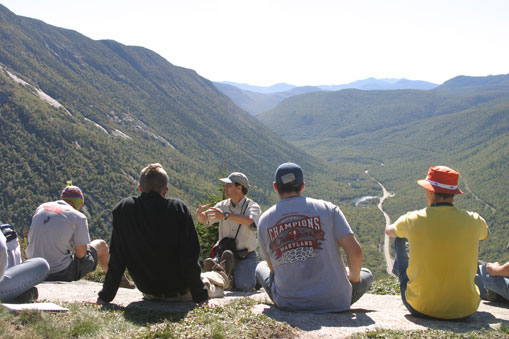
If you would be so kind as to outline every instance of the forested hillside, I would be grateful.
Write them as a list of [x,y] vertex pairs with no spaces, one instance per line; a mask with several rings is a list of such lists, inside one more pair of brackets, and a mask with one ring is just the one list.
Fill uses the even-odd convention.
[[246,172],[252,184],[251,196],[265,207],[276,200],[271,184],[277,164],[290,160],[301,163],[308,172],[315,190],[327,193],[327,187],[343,185],[329,180],[321,173],[328,166],[290,145],[219,92],[212,83],[191,70],[173,65],[155,53],[142,47],[128,47],[114,41],[94,41],[76,32],[51,26],[37,20],[17,16],[0,4],[0,169],[0,220],[14,224],[19,230],[28,228],[35,207],[42,202],[56,199],[68,179],[83,188],[86,201],[85,206],[93,236],[109,238],[111,208],[126,195],[136,194],[136,184],[140,169],[149,162],[160,162],[168,171],[170,178],[170,195],[181,198],[194,209],[198,203],[206,201],[210,193],[217,193],[217,178],[235,170]]
[[[287,139],[318,156],[337,164],[340,181],[356,185],[372,182],[371,174],[396,195],[388,199],[384,205],[393,220],[406,211],[424,207],[426,202],[422,189],[414,182],[425,177],[428,166],[439,164],[447,165],[460,171],[460,187],[466,193],[456,199],[458,206],[478,211],[489,223],[492,233],[490,239],[481,244],[481,257],[492,260],[509,259],[509,253],[505,251],[509,221],[509,195],[506,188],[509,184],[509,91],[506,86],[507,75],[481,79],[462,77],[446,82],[443,86],[431,91],[404,90],[400,91],[370,91],[346,90],[330,93],[324,92],[307,94],[287,99],[274,109],[258,116],[268,127],[277,126],[284,121],[288,128],[273,130]],[[338,198],[347,206],[351,205],[351,196],[339,194]],[[380,195],[380,187],[374,186],[370,195]]]

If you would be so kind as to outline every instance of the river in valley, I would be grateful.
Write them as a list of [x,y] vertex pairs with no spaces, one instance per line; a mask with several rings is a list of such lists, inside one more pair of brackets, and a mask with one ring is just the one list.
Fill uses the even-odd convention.
[[[377,198],[380,200],[377,206],[379,210],[383,213],[385,220],[385,226],[391,225],[391,220],[389,216],[383,209],[383,203],[386,199],[394,196],[394,194],[387,191],[385,187],[380,182],[370,175],[368,169],[364,172],[373,179],[382,189],[382,196],[365,196],[360,198],[355,201],[355,206],[358,206],[361,202],[372,199]],[[386,270],[389,275],[393,275],[392,270],[394,262],[390,254],[390,238],[384,233],[384,256],[386,263]]]

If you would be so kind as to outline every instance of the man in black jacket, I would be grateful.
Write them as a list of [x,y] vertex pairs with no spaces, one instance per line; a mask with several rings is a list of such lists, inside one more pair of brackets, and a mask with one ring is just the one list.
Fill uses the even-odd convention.
[[164,197],[167,193],[168,175],[160,164],[150,164],[141,171],[138,187],[142,195],[136,197],[122,199],[113,210],[113,224],[108,269],[102,289],[96,302],[100,304],[109,303],[116,295],[123,273],[127,267],[137,287],[144,295],[146,299],[204,302],[208,300],[208,292],[200,277],[201,270],[198,262],[200,247],[195,227],[189,210],[182,200]]

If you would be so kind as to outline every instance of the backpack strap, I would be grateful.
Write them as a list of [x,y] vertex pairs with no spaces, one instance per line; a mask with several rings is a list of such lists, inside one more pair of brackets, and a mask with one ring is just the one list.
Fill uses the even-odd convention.
[[[250,204],[251,200],[246,197],[246,201],[244,203],[243,207],[241,209],[241,214],[244,215],[246,211]],[[236,240],[237,237],[241,227],[241,224],[239,224],[236,234],[234,239]]]

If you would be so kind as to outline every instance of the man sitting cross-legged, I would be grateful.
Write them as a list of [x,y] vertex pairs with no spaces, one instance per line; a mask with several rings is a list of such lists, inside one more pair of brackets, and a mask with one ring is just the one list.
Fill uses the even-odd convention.
[[[396,258],[393,271],[399,278],[402,302],[413,315],[426,318],[451,319],[465,318],[476,311],[480,302],[479,291],[474,282],[477,266],[479,241],[488,237],[488,228],[486,222],[477,213],[460,210],[453,206],[454,195],[463,193],[458,187],[459,173],[445,166],[434,166],[429,168],[427,178],[423,180],[418,180],[417,184],[424,187],[429,207],[402,215],[395,223],[386,227],[386,234],[391,237],[395,237]],[[409,256],[406,248],[407,238],[408,242]]]
[[[256,278],[276,305],[283,309],[319,313],[346,311],[371,287],[373,276],[369,270],[362,267],[363,256],[361,248],[350,227],[339,207],[329,202],[305,197],[301,195],[305,187],[302,169],[294,163],[286,163],[279,166],[276,171],[274,189],[279,195],[279,202],[261,215],[259,225],[259,239],[261,252],[266,261],[259,263],[256,269]],[[344,249],[349,269],[345,268],[340,251],[340,247]]]
[[208,272],[208,276],[204,277],[207,287],[202,280],[199,262],[200,246],[194,223],[188,208],[181,200],[174,198],[165,198],[168,188],[168,175],[161,165],[156,163],[148,165],[141,171],[138,188],[141,193],[138,197],[131,197],[121,200],[113,210],[113,228],[111,240],[109,266],[102,289],[96,302],[100,304],[108,303],[113,300],[117,292],[122,275],[127,268],[137,287],[147,300],[182,301],[206,302],[210,296],[219,296],[216,291],[208,290],[207,286],[222,288],[229,283],[225,276],[230,272],[224,272],[220,269],[215,272]]
[[[80,188],[69,183],[61,193],[60,200],[44,203],[37,208],[29,231],[28,238],[29,243],[26,252],[28,258],[43,257],[51,266],[46,281],[78,281],[87,274],[95,270],[98,263],[107,272],[109,254],[108,247],[105,241],[100,239],[90,241],[87,217],[79,211],[84,204],[84,197]],[[134,288],[134,284],[124,276],[122,280],[122,287]]]

